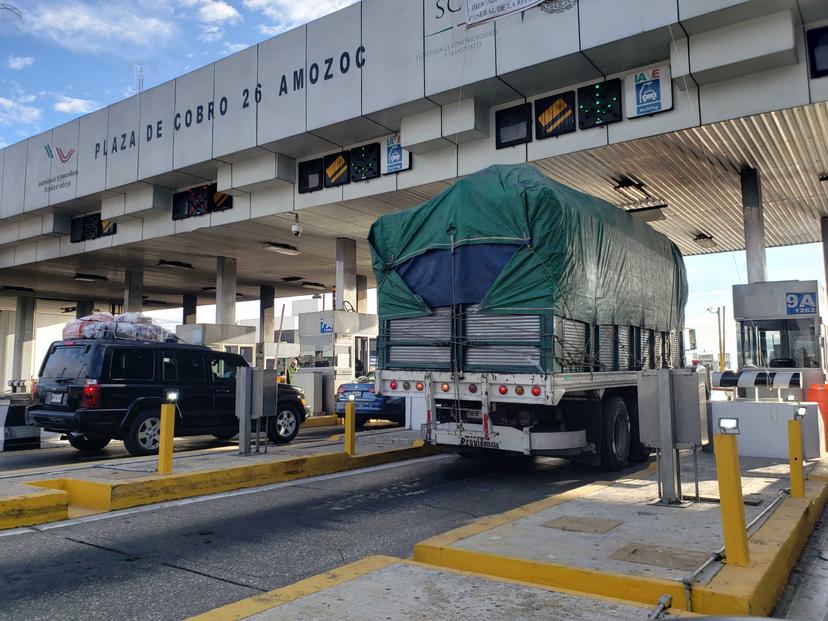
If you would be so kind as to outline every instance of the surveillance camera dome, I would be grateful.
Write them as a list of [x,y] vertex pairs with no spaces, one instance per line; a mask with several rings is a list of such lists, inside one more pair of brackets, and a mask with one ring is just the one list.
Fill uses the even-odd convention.
[[296,237],[300,237],[302,235],[303,229],[302,225],[298,222],[296,222],[292,225],[291,230],[292,234]]

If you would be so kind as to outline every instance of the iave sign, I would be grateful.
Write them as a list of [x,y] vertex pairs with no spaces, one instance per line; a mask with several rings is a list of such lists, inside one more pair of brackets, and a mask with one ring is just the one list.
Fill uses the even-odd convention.
[[660,113],[673,109],[673,103],[670,65],[661,65],[637,71],[625,77],[625,107],[628,119]]

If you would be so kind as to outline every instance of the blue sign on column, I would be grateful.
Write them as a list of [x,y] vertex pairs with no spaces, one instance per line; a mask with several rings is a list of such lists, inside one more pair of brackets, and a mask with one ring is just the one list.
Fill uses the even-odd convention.
[[817,292],[805,292],[803,293],[786,293],[786,311],[787,315],[817,315]]

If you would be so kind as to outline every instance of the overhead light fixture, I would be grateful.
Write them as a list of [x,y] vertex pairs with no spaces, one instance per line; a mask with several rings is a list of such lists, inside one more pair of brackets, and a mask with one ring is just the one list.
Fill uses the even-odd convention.
[[143,306],[151,306],[160,307],[169,305],[166,302],[158,300],[150,299],[144,299],[143,302]]
[[62,313],[73,313],[77,311],[77,307],[75,306],[70,306],[66,307],[62,307],[61,310]]
[[694,241],[700,246],[704,248],[713,248],[717,246],[716,242],[712,236],[702,233],[694,236]]
[[201,289],[202,292],[206,292],[215,291],[217,287],[213,286],[210,286],[201,288]]
[[325,291],[329,288],[323,284],[315,282],[310,282],[306,281],[301,283],[302,288],[321,291]]
[[2,290],[6,291],[10,291],[24,293],[34,293],[34,290],[31,288],[19,286],[5,285],[7,286],[2,286]]
[[645,185],[641,182],[637,182],[627,177],[622,177],[614,188],[614,190],[626,198],[630,203],[637,203],[653,199],[648,192],[644,189]]
[[280,280],[285,283],[293,283],[301,281],[305,280],[304,279],[303,277],[295,276],[287,276],[289,277],[284,277]]
[[660,204],[656,205],[634,208],[626,210],[628,214],[644,222],[652,222],[667,219],[664,210],[669,206],[666,204]]
[[819,181],[822,182],[828,182],[828,173],[823,173],[819,175]]
[[90,274],[76,273],[74,276],[74,280],[80,282],[105,282],[109,279],[105,276]]
[[301,254],[301,251],[293,245],[274,242],[265,242],[263,246],[265,250],[276,253],[289,256],[297,256]]
[[159,260],[156,266],[161,267],[175,269],[194,270],[193,264],[188,263],[179,261],[175,261]]

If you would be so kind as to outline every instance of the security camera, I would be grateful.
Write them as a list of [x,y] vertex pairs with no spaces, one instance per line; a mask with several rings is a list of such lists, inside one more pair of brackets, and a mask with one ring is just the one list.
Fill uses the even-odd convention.
[[298,214],[295,214],[295,222],[291,227],[291,231],[293,235],[297,238],[301,236],[303,232],[303,228],[299,220]]

